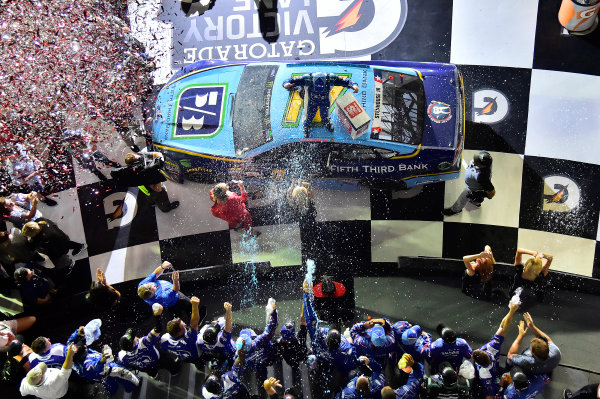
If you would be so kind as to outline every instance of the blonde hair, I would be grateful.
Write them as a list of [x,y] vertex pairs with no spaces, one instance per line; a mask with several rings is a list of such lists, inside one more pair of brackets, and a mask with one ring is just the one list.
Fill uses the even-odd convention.
[[29,238],[35,237],[41,230],[41,229],[38,223],[33,221],[30,221],[25,224],[22,229],[22,235]]
[[292,200],[294,205],[299,212],[304,215],[308,212],[310,201],[307,188],[300,186],[296,186],[292,192]]
[[145,284],[144,284],[138,287],[138,296],[144,300],[149,299],[151,298],[153,293],[149,287]]
[[131,153],[127,153],[125,157],[125,162],[127,165],[131,165],[136,162],[137,158],[135,154],[130,152]]
[[213,190],[213,195],[215,202],[220,203],[226,202],[228,198],[227,195],[228,188],[229,188],[227,184],[223,183],[219,183],[214,186]]
[[523,272],[530,275],[534,275],[536,277],[540,274],[543,268],[543,265],[542,260],[539,256],[534,258],[530,258],[525,262]]

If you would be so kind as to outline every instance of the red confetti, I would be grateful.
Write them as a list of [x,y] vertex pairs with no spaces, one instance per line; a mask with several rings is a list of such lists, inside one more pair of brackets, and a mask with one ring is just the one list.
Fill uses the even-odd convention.
[[[74,186],[71,158],[63,136],[65,130],[81,130],[102,141],[117,132],[122,133],[135,123],[133,115],[139,113],[151,90],[154,63],[144,56],[144,47],[130,33],[126,22],[120,18],[127,6],[127,1],[101,0],[82,0],[75,3],[71,0],[37,1],[36,0],[0,2],[0,158],[4,159],[13,152],[15,143],[20,142],[45,165],[43,177],[52,192]],[[1,184],[11,190],[11,183],[4,169],[0,168]]]

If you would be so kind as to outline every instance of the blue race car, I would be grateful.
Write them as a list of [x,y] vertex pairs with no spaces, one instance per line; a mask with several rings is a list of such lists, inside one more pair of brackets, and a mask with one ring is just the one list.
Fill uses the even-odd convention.
[[[210,182],[237,179],[325,178],[358,180],[374,186],[404,188],[457,178],[460,171],[464,138],[464,94],[462,76],[453,64],[381,61],[361,62],[260,63],[229,63],[217,61],[202,61],[186,67],[176,73],[159,92],[154,108],[152,141],[155,149],[164,153],[166,164],[165,169],[172,179],[181,182],[185,179]],[[325,75],[332,83],[329,92],[329,106],[310,111],[314,78]],[[305,123],[308,108],[313,120]],[[321,119],[320,110],[329,112]],[[304,87],[297,82],[309,82]]]

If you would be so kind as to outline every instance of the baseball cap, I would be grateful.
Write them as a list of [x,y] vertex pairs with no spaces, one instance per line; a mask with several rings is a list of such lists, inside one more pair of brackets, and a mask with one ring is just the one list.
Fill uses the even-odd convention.
[[41,384],[43,380],[42,379],[47,368],[46,364],[44,363],[39,363],[35,367],[28,372],[26,376],[27,383],[33,386],[36,386]]
[[402,335],[402,343],[405,345],[410,345],[414,344],[421,334],[421,328],[419,325],[415,325],[410,328],[404,331]]
[[474,160],[476,164],[481,166],[486,167],[490,166],[492,163],[492,158],[489,152],[485,151],[480,151],[480,152],[474,155]]
[[281,337],[286,340],[289,340],[293,338],[295,333],[295,328],[293,324],[291,323],[286,323],[282,326],[281,331]]
[[511,369],[510,375],[512,378],[514,386],[518,391],[522,391],[528,388],[529,386],[529,380],[528,378],[519,367],[513,367],[512,371]]
[[375,325],[371,330],[371,340],[372,344],[376,347],[380,347],[384,346],[386,342],[385,337],[385,332],[384,328],[380,325]]
[[443,323],[439,323],[436,329],[438,333],[441,337],[444,342],[448,344],[454,344],[456,341],[457,337],[455,331]]

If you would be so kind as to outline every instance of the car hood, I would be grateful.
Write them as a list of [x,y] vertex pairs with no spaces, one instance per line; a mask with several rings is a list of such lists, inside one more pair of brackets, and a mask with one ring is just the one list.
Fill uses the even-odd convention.
[[244,65],[213,65],[209,62],[186,73],[185,69],[173,77],[161,90],[156,100],[153,125],[153,141],[160,146],[164,146],[181,151],[228,157],[234,157],[233,133],[231,123],[231,111],[234,97]]

